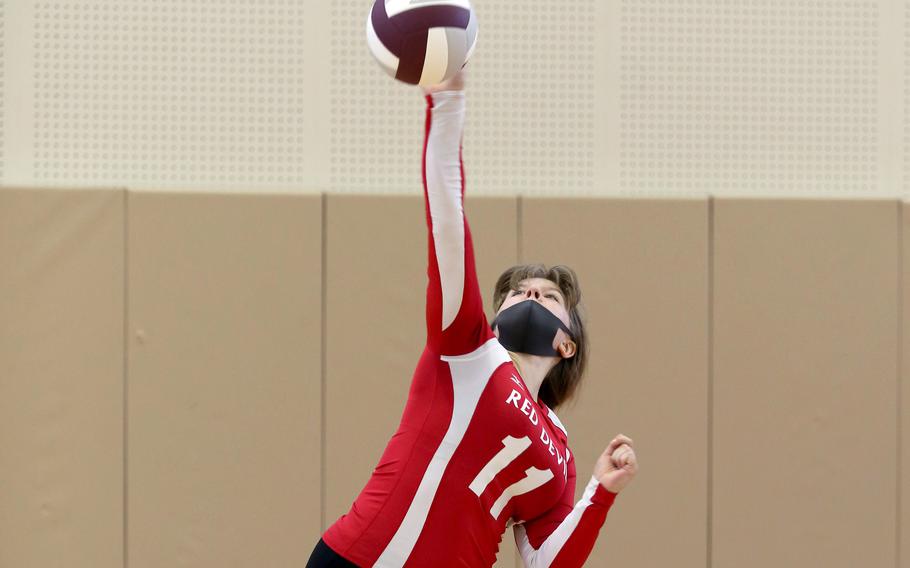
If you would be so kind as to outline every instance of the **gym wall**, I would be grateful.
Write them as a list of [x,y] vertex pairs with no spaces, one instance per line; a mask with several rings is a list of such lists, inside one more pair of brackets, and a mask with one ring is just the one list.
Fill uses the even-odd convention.
[[[415,196],[239,194],[70,189],[0,189],[0,440],[0,567],[301,566],[323,528],[349,507],[395,428],[424,339],[426,232],[422,200]],[[490,290],[499,271],[518,261],[573,265],[581,278],[591,331],[592,360],[580,397],[561,412],[582,480],[609,439],[621,432],[634,438],[642,471],[615,503],[588,566],[908,566],[910,437],[908,430],[907,341],[910,206],[895,200],[469,197],[465,206],[476,244],[479,277],[489,314]],[[507,533],[499,566],[518,565]]]

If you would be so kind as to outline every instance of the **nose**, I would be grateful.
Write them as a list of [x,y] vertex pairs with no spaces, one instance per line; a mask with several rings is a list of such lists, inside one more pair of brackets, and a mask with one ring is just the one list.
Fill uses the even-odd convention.
[[525,294],[528,299],[534,299],[539,301],[541,296],[540,289],[536,286],[531,285],[527,289]]

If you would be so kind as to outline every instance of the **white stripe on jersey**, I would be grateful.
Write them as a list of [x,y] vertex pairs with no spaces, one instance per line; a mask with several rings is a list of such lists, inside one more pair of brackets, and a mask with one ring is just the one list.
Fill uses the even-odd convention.
[[432,223],[432,230],[442,290],[442,330],[447,329],[454,321],[460,309],[464,290],[465,268],[465,240],[463,207],[461,194],[462,184],[460,155],[461,135],[465,111],[464,91],[443,91],[433,93],[432,122],[428,136],[425,160],[426,168],[427,195]]
[[515,540],[526,567],[531,568],[545,568],[550,566],[578,525],[585,511],[592,503],[592,499],[599,484],[598,480],[592,476],[582,497],[562,522],[541,545],[539,549],[534,549],[528,539],[526,529],[521,525],[515,525],[513,529]]
[[430,508],[448,463],[462,440],[473,415],[480,397],[494,371],[502,364],[511,361],[508,353],[494,337],[470,354],[456,356],[444,356],[440,358],[449,364],[454,394],[454,405],[450,424],[421,481],[399,528],[373,566],[377,568],[399,568],[405,563],[420,536]]
[[565,427],[561,422],[558,417],[553,411],[553,410],[548,408],[548,416],[551,421],[555,425],[562,430],[568,438],[568,433]]

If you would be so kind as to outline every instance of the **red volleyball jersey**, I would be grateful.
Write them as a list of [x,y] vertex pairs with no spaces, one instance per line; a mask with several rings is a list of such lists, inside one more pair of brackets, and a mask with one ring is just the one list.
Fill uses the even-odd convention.
[[463,211],[464,175],[461,148],[465,106],[464,91],[443,91],[427,96],[423,172],[429,256],[426,316],[427,343],[414,374],[402,419],[368,482],[347,514],[338,519],[322,536],[327,544],[342,556],[360,566],[393,567],[490,567],[494,562],[504,530],[512,524],[517,547],[527,566],[582,567],[616,496],[592,477],[580,502],[574,503],[576,473],[565,430],[552,410],[533,399],[508,354],[495,337],[485,316],[477,280],[471,234]]

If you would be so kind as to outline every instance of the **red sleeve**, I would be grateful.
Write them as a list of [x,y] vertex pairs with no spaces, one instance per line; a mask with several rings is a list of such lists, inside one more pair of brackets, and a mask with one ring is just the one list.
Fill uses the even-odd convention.
[[528,567],[575,568],[584,566],[598,536],[599,532],[616,497],[615,493],[607,491],[595,478],[591,478],[581,499],[573,506],[576,477],[573,455],[568,463],[568,481],[560,502],[541,516],[514,527],[515,540],[521,556]]
[[465,91],[441,91],[426,96],[427,105],[423,167],[423,176],[426,216],[428,229],[428,278],[426,316],[428,345],[442,355],[460,355],[472,352],[494,336],[485,316],[477,279],[471,234],[463,209],[464,185],[464,169],[462,159],[462,138],[465,113]]

